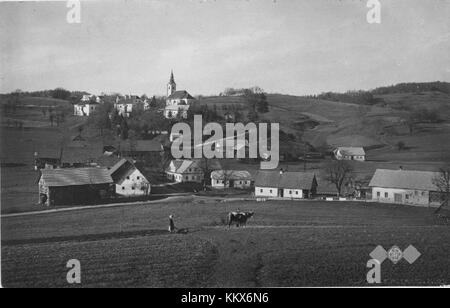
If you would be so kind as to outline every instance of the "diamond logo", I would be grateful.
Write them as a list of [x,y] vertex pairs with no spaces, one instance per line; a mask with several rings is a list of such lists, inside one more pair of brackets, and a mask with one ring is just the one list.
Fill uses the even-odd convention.
[[381,263],[387,258],[387,253],[385,249],[383,247],[379,245],[369,254],[371,258],[377,260]]
[[388,252],[387,254],[389,259],[395,264],[400,261],[403,257],[403,253],[399,247],[397,246],[393,246]]
[[403,253],[403,257],[407,262],[411,264],[415,262],[421,255],[421,254],[414,246],[410,245],[405,249]]

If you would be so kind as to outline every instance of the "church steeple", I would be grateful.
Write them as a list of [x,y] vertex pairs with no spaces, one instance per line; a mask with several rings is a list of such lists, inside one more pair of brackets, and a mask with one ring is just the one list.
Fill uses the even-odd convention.
[[170,96],[172,94],[176,91],[176,84],[174,79],[173,70],[171,70],[171,74],[169,82],[167,85],[167,96]]

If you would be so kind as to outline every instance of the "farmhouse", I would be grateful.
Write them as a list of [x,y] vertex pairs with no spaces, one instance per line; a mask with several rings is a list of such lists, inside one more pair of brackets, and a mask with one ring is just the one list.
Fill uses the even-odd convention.
[[42,169],[39,181],[39,203],[49,206],[60,205],[92,204],[102,199],[110,197],[114,190],[112,188],[113,181],[107,168],[98,168],[92,167],[90,168],[74,168],[52,169]]
[[158,141],[154,140],[129,140],[127,141],[122,141],[119,143],[118,150],[122,157],[129,157],[139,162],[160,162],[162,158],[164,151],[162,144]]
[[255,180],[255,197],[265,197],[293,199],[309,198],[315,195],[318,184],[314,173],[308,172],[259,171],[256,175]]
[[178,159],[176,160],[172,160],[166,170],[166,174],[168,179],[176,182],[194,182],[201,183],[204,178],[204,171],[200,164],[199,160],[186,160]]
[[366,155],[364,149],[361,147],[338,147],[333,151],[334,155],[337,160],[352,160],[365,161],[365,157]]
[[126,95],[122,97],[117,96],[114,105],[114,109],[117,110],[118,114],[123,116],[128,118],[133,111],[141,112],[149,109],[150,105],[147,99],[146,98],[142,99],[142,98],[136,95]]
[[115,184],[115,189],[116,195],[123,196],[141,196],[150,194],[151,187],[149,182],[141,172],[137,169],[133,163],[126,159],[122,159],[113,166],[113,167],[109,169],[110,174]]
[[166,105],[164,109],[164,116],[167,118],[173,118],[178,117],[187,118],[187,112],[189,108],[191,103],[195,101],[194,97],[193,97],[185,90],[176,91],[176,84],[174,80],[173,72],[171,72],[171,76],[168,84],[167,85],[167,94]]
[[237,188],[250,188],[252,184],[253,180],[253,176],[248,171],[242,170],[216,170],[211,173],[211,184],[213,188],[230,188],[228,187]]
[[91,143],[80,141],[73,141],[62,148],[62,152],[61,159],[61,166],[65,168],[70,167],[82,167],[95,166],[98,164],[96,162],[98,158],[103,152],[103,147],[101,144]]
[[412,205],[426,206],[438,204],[440,199],[440,195],[437,188],[433,183],[433,179],[439,175],[439,173],[435,172],[404,170],[401,169],[397,170],[377,169],[368,186],[372,189],[372,200],[379,202],[390,203],[396,203]]
[[83,95],[83,96],[80,101],[80,102],[74,104],[74,115],[77,116],[90,116],[96,109],[101,101],[101,99],[100,98],[93,95]]

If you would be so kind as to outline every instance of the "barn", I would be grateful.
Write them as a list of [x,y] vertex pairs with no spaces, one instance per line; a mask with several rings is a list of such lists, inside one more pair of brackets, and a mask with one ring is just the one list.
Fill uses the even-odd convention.
[[90,168],[72,168],[50,169],[42,169],[39,181],[39,202],[44,205],[50,206],[61,205],[71,205],[94,204],[99,201],[110,197],[114,192],[113,180],[108,169],[92,167]]

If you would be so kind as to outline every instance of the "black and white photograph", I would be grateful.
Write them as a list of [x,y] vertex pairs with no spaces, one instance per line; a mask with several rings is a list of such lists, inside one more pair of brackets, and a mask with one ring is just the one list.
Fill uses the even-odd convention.
[[174,294],[168,298],[178,304],[276,303],[275,290],[332,287],[450,287],[450,0],[110,0],[0,1],[0,204],[1,242],[0,279],[2,288],[163,288]]

